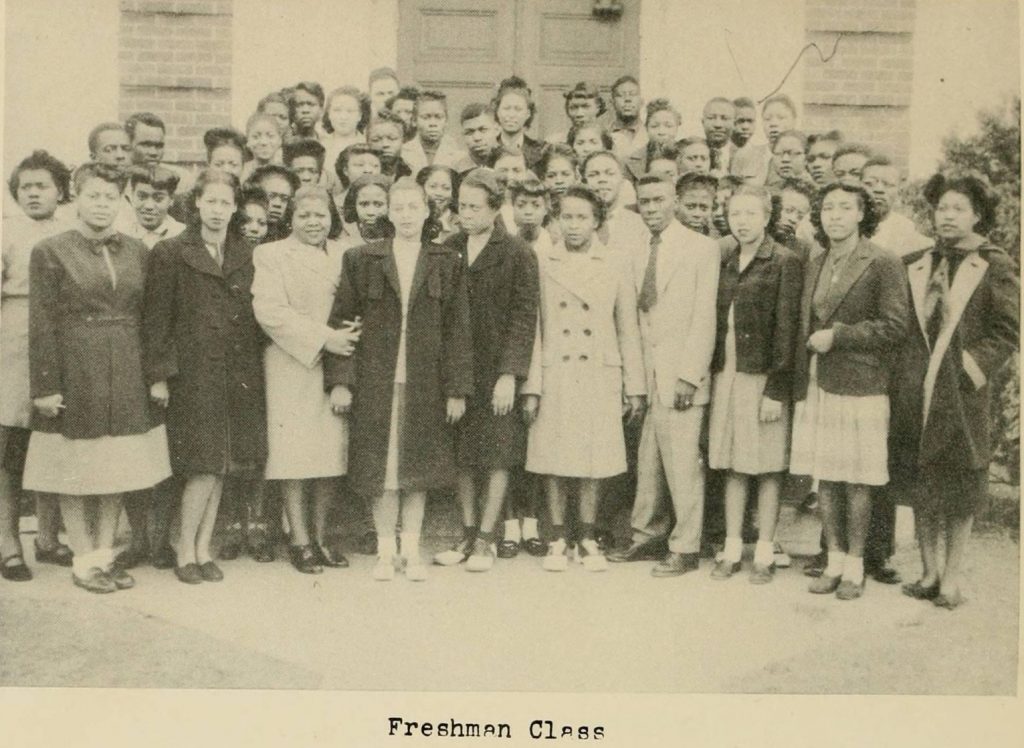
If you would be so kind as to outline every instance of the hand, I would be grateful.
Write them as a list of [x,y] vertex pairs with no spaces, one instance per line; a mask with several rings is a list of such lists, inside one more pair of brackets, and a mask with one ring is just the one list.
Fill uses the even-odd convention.
[[832,349],[834,342],[834,330],[828,329],[826,330],[820,330],[812,334],[808,340],[807,347],[816,353],[823,354],[828,352]]
[[336,385],[331,389],[330,396],[330,400],[332,412],[336,415],[341,415],[349,412],[352,400],[352,394],[348,387],[344,385]]
[[345,322],[341,328],[336,330],[332,330],[325,341],[324,349],[333,354],[344,356],[349,356],[355,351],[355,345],[359,340],[361,333],[361,329],[352,326],[359,323]]
[[160,406],[166,408],[169,402],[169,389],[166,381],[159,381],[151,385],[149,392],[150,399]]
[[540,397],[536,395],[527,395],[523,397],[522,410],[522,416],[524,421],[528,426],[533,424],[536,420],[538,415],[540,402]]
[[514,405],[516,384],[514,375],[504,374],[499,377],[496,383],[493,391],[492,402],[492,409],[495,416],[503,416],[511,412]]
[[625,399],[623,417],[627,416],[627,422],[632,423],[642,417],[646,409],[646,398],[643,396],[627,396]]
[[695,393],[697,388],[696,386],[682,379],[677,379],[675,387],[675,391],[674,406],[676,410],[684,411],[692,407]]
[[52,418],[59,415],[59,411],[64,409],[63,398],[62,394],[59,393],[49,396],[33,399],[33,406],[44,416]]
[[447,403],[447,422],[454,425],[460,421],[464,414],[466,409],[466,402],[465,398],[448,398]]
[[772,423],[780,420],[782,413],[782,403],[771,399],[767,397],[763,397],[760,405],[759,420],[763,423]]

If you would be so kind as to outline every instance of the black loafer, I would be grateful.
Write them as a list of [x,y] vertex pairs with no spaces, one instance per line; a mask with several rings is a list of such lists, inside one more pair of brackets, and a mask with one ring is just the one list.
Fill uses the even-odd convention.
[[149,555],[149,549],[145,547],[136,547],[131,546],[122,552],[115,559],[118,565],[122,569],[131,569],[136,567],[145,562]]
[[174,568],[176,564],[176,559],[174,550],[168,545],[164,545],[152,554],[151,559],[152,566],[157,569],[165,570]]
[[203,580],[209,582],[218,582],[223,581],[224,577],[223,573],[217,565],[212,561],[207,561],[200,565],[199,566],[200,574]]
[[537,557],[543,557],[547,555],[548,546],[544,541],[539,538],[528,538],[523,541],[522,546],[530,556]]
[[233,540],[223,544],[220,548],[217,555],[219,559],[227,561],[234,561],[241,555],[241,541]]
[[183,566],[174,566],[174,573],[178,580],[184,583],[194,585],[202,583],[203,577],[201,570],[198,564],[194,563],[190,563]]
[[697,553],[685,553],[669,552],[663,560],[653,567],[651,572],[652,576],[662,578],[680,576],[689,572],[699,569],[699,557]]
[[93,593],[102,594],[115,592],[118,588],[116,584],[107,573],[96,567],[91,567],[82,578],[72,573],[74,585]]
[[503,540],[497,544],[497,557],[503,559],[511,559],[516,557],[519,553],[520,545],[518,542],[509,540]]
[[[31,570],[25,563],[22,554],[13,554],[0,560],[0,576],[7,581],[18,582],[30,581],[33,577]],[[12,565],[9,562],[16,559],[20,562]]]
[[347,568],[350,564],[343,554],[334,552],[321,544],[315,543],[312,546],[313,553],[317,562],[323,566],[333,568]]
[[135,585],[135,579],[124,570],[119,568],[115,564],[107,574],[114,583],[118,590],[132,589]]
[[902,580],[900,573],[893,567],[883,564],[884,565],[874,566],[869,569],[865,569],[866,575],[871,577],[873,580],[882,584],[892,585],[900,583]]
[[933,600],[939,596],[940,584],[937,582],[930,586],[925,586],[921,584],[921,580],[902,585],[902,593],[906,596],[921,600]]
[[323,572],[323,567],[318,563],[311,546],[297,546],[291,545],[289,549],[291,563],[296,570],[305,574],[319,574]]
[[812,558],[803,568],[803,574],[808,577],[815,578],[821,577],[828,563],[827,552],[821,552]]
[[711,578],[717,580],[726,580],[730,578],[741,570],[741,562],[730,562],[724,558],[716,562],[711,574]]
[[73,553],[68,545],[63,544],[59,544],[51,550],[44,550],[39,546],[38,541],[34,541],[35,554],[35,558],[38,563],[46,563],[64,567],[71,567],[72,563]]
[[249,548],[249,554],[257,563],[269,563],[276,560],[276,554],[273,544],[266,542],[251,545]]
[[666,549],[665,541],[661,539],[651,539],[638,543],[634,543],[623,549],[614,550],[606,555],[610,562],[629,562],[647,560],[659,560],[665,555]]

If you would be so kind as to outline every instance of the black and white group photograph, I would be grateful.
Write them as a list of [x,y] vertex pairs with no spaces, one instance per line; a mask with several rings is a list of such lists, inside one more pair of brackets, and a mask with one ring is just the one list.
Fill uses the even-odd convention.
[[[1019,689],[1020,517],[1020,20],[1017,0],[5,0],[1,337],[0,342],[0,690],[105,689],[472,693],[1015,697]],[[631,741],[590,711],[587,724],[454,712],[410,713],[393,704],[372,731],[387,746],[398,736],[551,739]]]

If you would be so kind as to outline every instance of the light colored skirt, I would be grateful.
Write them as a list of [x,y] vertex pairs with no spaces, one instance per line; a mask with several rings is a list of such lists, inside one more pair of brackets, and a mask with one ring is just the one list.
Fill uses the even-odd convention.
[[25,428],[29,426],[31,411],[31,403],[29,383],[28,326],[28,297],[12,297],[4,300],[0,312],[0,425]]
[[399,456],[401,448],[401,435],[403,431],[405,412],[405,383],[394,383],[389,432],[384,487],[384,491],[396,491],[400,489],[399,472]]
[[816,381],[817,357],[813,356],[811,363],[807,398],[795,405],[790,472],[796,475],[807,475],[817,480],[876,486],[886,485],[889,479],[887,446],[890,411],[889,397],[885,395],[847,396],[828,393],[819,388]]
[[709,467],[718,470],[728,470],[747,475],[759,475],[785,471],[789,462],[790,408],[788,403],[783,403],[780,420],[770,423],[760,422],[759,414],[768,375],[737,372],[733,323],[733,309],[730,308],[725,360],[723,370],[714,377],[709,420]]
[[26,489],[50,493],[80,496],[115,494],[149,488],[171,476],[165,425],[160,425],[145,433],[121,436],[105,436],[89,439],[70,439],[58,433],[32,432],[24,470],[23,484]]

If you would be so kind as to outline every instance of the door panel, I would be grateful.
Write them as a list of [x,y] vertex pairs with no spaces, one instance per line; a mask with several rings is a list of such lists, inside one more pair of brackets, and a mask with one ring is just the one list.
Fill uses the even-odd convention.
[[607,96],[611,82],[627,71],[637,75],[639,64],[639,24],[640,0],[624,0],[624,14],[618,19],[601,20],[592,15],[592,0],[399,0],[398,72],[401,80],[444,91],[449,97],[449,129],[457,134],[459,114],[465,103],[488,101],[500,80],[514,73],[528,80],[538,104],[538,113],[531,131],[535,137],[545,137],[568,126],[562,93],[580,80],[596,83]]

